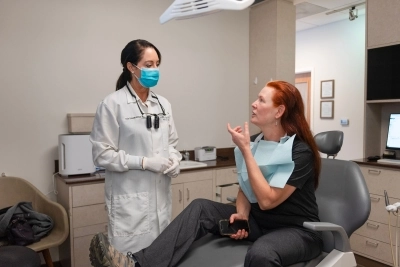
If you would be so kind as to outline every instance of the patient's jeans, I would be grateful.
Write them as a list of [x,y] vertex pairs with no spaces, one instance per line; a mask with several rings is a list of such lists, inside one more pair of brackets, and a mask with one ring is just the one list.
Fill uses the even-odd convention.
[[[232,205],[220,203],[203,199],[196,199],[175,218],[170,224],[153,242],[150,246],[133,254],[142,267],[172,267],[177,265],[179,261],[187,251],[193,242],[202,237],[208,233],[219,234],[219,229],[218,222],[222,219],[229,219],[232,213],[236,213],[236,207]],[[314,239],[306,232],[299,229],[289,228],[283,228],[267,232],[262,230],[250,215],[249,222],[251,230],[247,240],[254,242],[247,254],[245,259],[244,266],[286,266],[297,262],[309,260],[318,256],[321,251],[322,244],[320,240]]]

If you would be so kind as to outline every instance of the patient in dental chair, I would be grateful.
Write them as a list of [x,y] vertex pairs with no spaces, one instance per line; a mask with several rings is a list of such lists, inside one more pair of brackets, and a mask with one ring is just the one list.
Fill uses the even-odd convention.
[[125,255],[116,250],[109,244],[106,236],[101,233],[95,235],[90,246],[90,258],[93,266],[124,266],[161,267],[178,266],[179,262],[194,241],[210,233],[219,235],[219,221],[228,218],[232,224],[236,220],[248,220],[251,232],[241,229],[228,237],[239,241],[243,239],[254,242],[250,247],[244,260],[244,266],[285,266],[313,259],[320,254],[322,247],[321,234],[303,227],[303,221],[319,222],[318,209],[315,196],[315,190],[318,186],[321,161],[315,141],[304,116],[304,107],[300,93],[292,84],[282,81],[270,81],[261,91],[252,105],[251,123],[260,128],[261,133],[250,137],[248,125],[232,127],[228,124],[227,129],[236,145],[235,157],[240,187],[235,206],[197,198],[183,211],[169,225],[150,246],[139,251],[129,252]]

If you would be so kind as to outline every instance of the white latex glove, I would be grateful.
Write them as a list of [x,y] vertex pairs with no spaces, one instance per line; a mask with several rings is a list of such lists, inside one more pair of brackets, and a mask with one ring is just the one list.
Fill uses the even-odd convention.
[[172,160],[162,157],[153,157],[149,158],[145,157],[143,159],[143,169],[146,170],[152,171],[158,173],[164,172],[166,170],[172,165]]
[[178,176],[180,172],[179,163],[179,162],[176,158],[172,159],[172,164],[168,169],[164,171],[164,174],[167,174],[169,177],[174,178]]

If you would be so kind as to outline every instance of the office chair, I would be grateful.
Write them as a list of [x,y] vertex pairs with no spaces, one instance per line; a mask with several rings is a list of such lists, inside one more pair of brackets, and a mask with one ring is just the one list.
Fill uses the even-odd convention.
[[[323,245],[323,252],[316,258],[308,262],[301,262],[289,267],[334,267],[338,266],[345,267],[352,267],[357,266],[354,255],[350,247],[349,238],[353,232],[364,224],[370,214],[370,203],[369,192],[362,174],[357,164],[353,162],[334,159],[322,159],[319,187],[316,191],[316,197],[319,209],[319,217],[322,222],[304,222],[304,227],[318,231],[322,231]],[[202,266],[219,267],[242,267],[248,247],[252,243],[248,241],[238,241],[209,234],[194,242],[189,250],[181,260],[178,267],[198,267]],[[339,151],[343,140],[343,134],[333,134],[329,132],[319,134],[317,138],[325,139],[330,146],[323,146],[324,153],[335,154]],[[319,149],[322,144],[318,142]],[[331,141],[333,137],[337,141]]]

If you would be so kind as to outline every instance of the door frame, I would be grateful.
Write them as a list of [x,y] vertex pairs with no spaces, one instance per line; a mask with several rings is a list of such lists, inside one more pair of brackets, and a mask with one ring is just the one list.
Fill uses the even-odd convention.
[[314,89],[314,69],[313,67],[309,67],[311,68],[297,69],[295,70],[295,74],[308,73],[310,73],[310,115],[310,128],[313,133],[314,131]]

